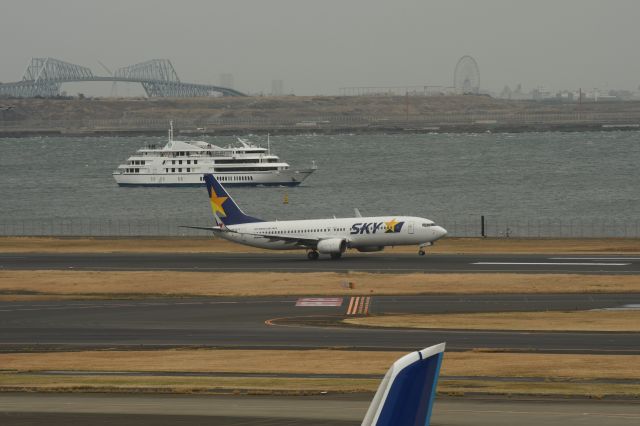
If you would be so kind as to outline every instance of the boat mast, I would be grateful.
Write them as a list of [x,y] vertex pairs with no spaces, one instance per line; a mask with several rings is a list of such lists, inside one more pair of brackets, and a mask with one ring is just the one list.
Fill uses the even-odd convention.
[[270,136],[268,132],[268,136],[267,134],[268,138],[267,139],[268,145],[268,156],[270,156]]
[[174,131],[173,126],[173,120],[170,120],[170,126],[168,134],[169,142],[172,142],[173,140]]

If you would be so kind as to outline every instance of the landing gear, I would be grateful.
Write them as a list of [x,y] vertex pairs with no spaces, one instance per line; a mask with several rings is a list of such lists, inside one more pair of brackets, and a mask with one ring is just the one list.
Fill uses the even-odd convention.
[[317,260],[319,257],[319,253],[316,251],[309,251],[307,254],[309,260]]
[[433,242],[428,242],[419,245],[419,249],[418,253],[420,256],[424,256],[426,253],[424,249],[425,247],[434,245],[433,244]]
[[336,260],[341,258],[342,253],[331,253],[330,256],[332,260]]

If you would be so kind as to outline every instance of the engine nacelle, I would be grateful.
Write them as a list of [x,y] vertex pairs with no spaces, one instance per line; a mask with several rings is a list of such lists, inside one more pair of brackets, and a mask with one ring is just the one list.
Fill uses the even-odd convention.
[[356,249],[360,252],[375,252],[384,250],[384,246],[368,246],[364,247],[360,247]]
[[318,252],[325,254],[343,253],[346,249],[347,243],[345,239],[335,238],[331,238],[329,239],[325,239],[318,242],[317,247]]

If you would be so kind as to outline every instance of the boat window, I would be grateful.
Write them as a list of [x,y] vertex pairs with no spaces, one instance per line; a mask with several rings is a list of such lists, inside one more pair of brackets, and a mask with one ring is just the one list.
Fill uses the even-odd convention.
[[190,168],[186,168],[186,171],[189,172],[190,172]]
[[198,164],[198,160],[194,160],[194,164]]
[[182,164],[182,160],[179,160],[179,164],[181,165]]
[[171,169],[174,174],[175,172],[175,168],[173,168]]

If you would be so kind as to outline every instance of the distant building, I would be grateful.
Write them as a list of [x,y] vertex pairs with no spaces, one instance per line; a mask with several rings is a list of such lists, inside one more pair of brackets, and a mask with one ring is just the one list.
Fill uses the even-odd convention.
[[274,96],[280,96],[284,95],[284,87],[283,80],[272,80],[271,87],[271,94]]
[[221,87],[230,88],[234,89],[234,79],[233,74],[229,73],[223,73],[221,74],[220,75],[220,85]]

